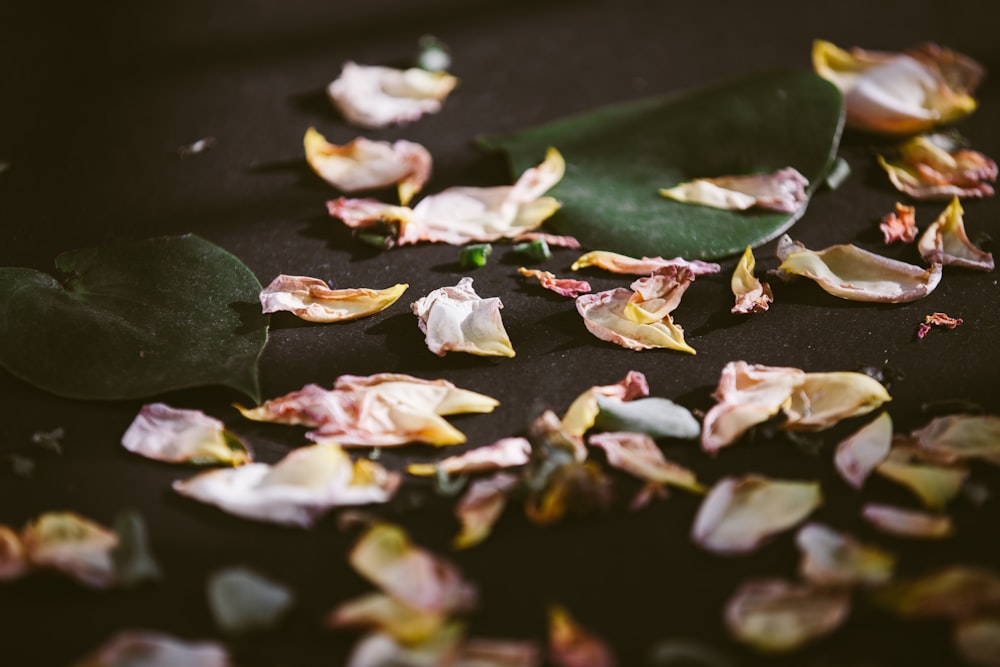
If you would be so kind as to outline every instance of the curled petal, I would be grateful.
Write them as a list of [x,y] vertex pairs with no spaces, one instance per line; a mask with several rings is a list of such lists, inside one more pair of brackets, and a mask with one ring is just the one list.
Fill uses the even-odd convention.
[[911,489],[921,500],[925,506],[931,509],[941,509],[959,494],[970,472],[967,468],[913,462],[914,453],[896,447],[890,454],[876,469],[879,474],[886,478],[897,482]]
[[915,221],[915,208],[896,202],[895,211],[884,216],[881,221],[879,227],[883,234],[885,243],[889,244],[898,241],[909,243],[916,239],[918,231]]
[[456,286],[437,289],[412,304],[411,309],[418,318],[420,328],[425,334],[428,348],[440,357],[451,351],[464,352],[480,356],[493,356],[514,357],[515,352],[503,325],[500,313],[503,304],[498,297],[480,298],[472,286],[473,278],[463,277]]
[[994,260],[991,253],[982,251],[973,244],[968,237],[964,226],[963,209],[956,196],[933,224],[926,229],[918,243],[918,249],[922,257],[930,263],[960,266],[966,268],[992,272],[994,266]]
[[389,231],[395,238],[403,238],[410,234],[409,230],[411,226],[419,226],[414,220],[413,210],[406,206],[389,205],[373,199],[356,199],[341,197],[327,202],[327,209],[330,216],[340,219],[347,226],[355,230],[364,230],[370,228],[375,228]]
[[913,432],[913,437],[918,447],[932,454],[939,455],[951,460],[981,459],[1000,466],[1000,417],[993,415],[958,414],[935,418],[922,428]]
[[872,524],[884,532],[902,537],[925,539],[940,539],[951,536],[954,531],[952,521],[947,515],[930,513],[887,505],[871,503],[864,506],[862,510],[862,516]]
[[450,475],[460,475],[494,471],[506,468],[524,465],[529,462],[531,453],[531,443],[524,437],[508,437],[499,440],[492,444],[468,450],[462,454],[449,457],[435,463],[418,463],[407,465],[408,474],[420,476],[433,476],[440,472]]
[[212,504],[229,513],[249,519],[309,528],[333,507],[388,502],[400,484],[401,476],[367,460],[354,461],[337,445],[326,443],[295,450],[275,465],[256,463],[234,468],[207,472],[189,479],[176,481],[173,487],[178,493],[207,504]]
[[666,459],[654,440],[649,435],[638,433],[608,432],[592,435],[588,441],[590,445],[604,450],[609,464],[648,482],[664,485],[672,485],[697,493],[704,493],[705,489],[698,481],[694,472]]
[[18,533],[6,525],[0,525],[0,582],[19,578],[27,572],[29,566],[25,547]]
[[754,276],[755,261],[751,247],[747,246],[734,271],[731,281],[731,286],[736,302],[731,312],[743,314],[766,311],[773,300],[773,295],[768,284],[762,282]]
[[919,200],[946,200],[956,197],[975,198],[993,196],[994,190],[991,184],[997,179],[998,168],[995,162],[980,152],[957,147],[952,139],[943,135],[930,135],[912,138],[900,146],[895,157],[888,158],[878,155],[878,162],[887,173],[890,180],[897,189]]
[[802,527],[796,537],[796,543],[802,555],[800,570],[803,577],[810,582],[823,586],[836,586],[858,584],[871,586],[885,583],[892,578],[896,560],[894,556],[878,548],[862,544],[850,536],[839,533],[822,524],[811,523]]
[[720,264],[697,260],[689,261],[679,257],[672,259],[664,259],[660,257],[645,257],[638,259],[617,253],[597,250],[586,253],[576,260],[570,268],[575,271],[587,267],[594,266],[613,273],[635,275],[650,275],[658,269],[669,266],[675,266],[687,268],[695,276],[706,275],[719,272],[721,268]]
[[892,444],[892,421],[889,413],[883,412],[879,417],[860,429],[851,436],[838,444],[835,454],[835,464],[842,477],[855,488],[860,489],[869,475],[889,454]]
[[368,128],[377,128],[414,121],[425,114],[439,112],[443,101],[459,82],[455,77],[443,72],[430,72],[417,68],[402,70],[388,67],[359,65],[353,62],[346,62],[338,78],[329,84],[327,92],[332,102],[350,123]]
[[614,667],[617,663],[611,649],[603,640],[580,627],[566,609],[556,604],[548,608],[550,657],[556,667]]
[[791,213],[796,212],[806,201],[806,187],[809,181],[794,168],[787,167],[768,174],[740,175],[697,179],[658,191],[661,196],[684,203],[689,203],[727,210],[744,210],[755,208]]
[[738,554],[751,552],[772,535],[792,527],[804,519],[822,503],[822,497],[818,483],[770,479],[752,475],[741,478],[725,478],[713,486],[699,508],[692,530],[692,540],[707,550],[720,554]]
[[847,418],[865,415],[892,399],[883,385],[868,375],[858,372],[830,372],[826,373],[807,373],[793,390],[789,402],[783,407],[787,420],[781,427],[791,430],[824,430]]
[[624,379],[614,385],[593,386],[578,396],[569,407],[561,420],[562,428],[572,435],[581,438],[594,424],[600,409],[598,402],[598,397],[621,401],[629,401],[649,395],[649,388],[645,375],[637,371],[629,371]]
[[631,315],[629,307],[632,303],[633,292],[622,287],[612,290],[582,295],[576,299],[576,306],[588,330],[598,338],[634,350],[665,348],[695,354],[695,350],[685,342],[682,328],[676,324],[668,317],[661,321],[637,322]]
[[876,601],[882,606],[906,618],[931,618],[935,617],[956,618],[967,617],[985,609],[994,608],[1000,603],[1000,576],[994,571],[980,567],[961,565],[953,565],[916,578],[892,582],[877,592]]
[[49,512],[40,516],[24,528],[21,537],[27,558],[33,567],[50,568],[59,571],[92,588],[108,588],[115,584],[116,576],[112,552],[118,544],[118,539],[114,532],[96,523],[71,512]]
[[287,311],[306,321],[327,323],[352,320],[378,313],[393,304],[408,288],[408,284],[397,284],[387,289],[379,290],[364,288],[330,289],[324,281],[316,278],[283,274],[276,277],[259,295],[263,313]]
[[974,111],[977,103],[971,95],[982,77],[983,67],[963,55],[929,44],[911,50],[905,54],[877,52],[854,49],[848,52],[828,42],[816,40],[813,47],[812,58],[816,72],[836,85],[845,96],[847,123],[860,129],[893,134],[904,134],[928,130],[936,125],[953,121]]
[[580,295],[591,291],[591,287],[588,282],[574,279],[562,279],[558,278],[551,272],[520,267],[518,270],[519,274],[528,278],[535,278],[541,286],[562,296],[574,298]]
[[765,652],[790,651],[836,630],[848,616],[850,608],[850,594],[846,589],[817,587],[809,584],[793,584],[779,579],[763,579],[747,582],[736,591],[726,604],[725,611],[726,626],[735,638]]
[[304,146],[307,162],[320,177],[343,192],[351,193],[359,191],[397,185],[401,204],[406,205],[415,194],[419,192],[430,178],[433,159],[427,149],[419,144],[403,140],[394,142],[374,141],[359,137],[344,145],[332,145],[314,128],[308,128],[304,138]]
[[813,280],[825,291],[835,296],[849,300],[873,302],[901,303],[910,302],[925,297],[935,289],[941,279],[941,265],[937,262],[927,269],[878,255],[849,244],[834,245],[821,251],[812,251],[792,242],[786,235],[779,244],[778,255],[782,262],[778,269],[789,274],[803,276]]
[[140,664],[145,667],[232,667],[227,650],[222,644],[214,642],[191,642],[180,640],[169,635],[150,631],[123,631],[112,638],[81,662],[76,663],[75,667],[133,667]]
[[240,465],[250,462],[252,458],[244,443],[226,429],[222,422],[197,410],[176,409],[162,403],[144,405],[123,436],[122,444],[127,450],[153,459],[168,462],[217,463]]
[[464,549],[477,545],[488,537],[494,524],[499,518],[506,506],[509,492],[519,484],[520,480],[517,476],[501,472],[489,478],[476,480],[471,483],[468,490],[459,502],[455,511],[462,525],[461,533],[454,538],[452,546],[456,549]]

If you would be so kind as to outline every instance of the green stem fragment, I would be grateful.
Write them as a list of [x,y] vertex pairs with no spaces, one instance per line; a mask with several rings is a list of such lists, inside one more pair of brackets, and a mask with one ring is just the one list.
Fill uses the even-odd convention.
[[485,244],[474,244],[463,247],[460,251],[459,258],[459,262],[462,268],[471,268],[484,266],[487,262],[487,260],[492,251],[492,245],[487,243]]
[[515,244],[512,249],[515,253],[522,255],[532,261],[541,261],[551,258],[551,251],[547,243],[544,238],[540,238],[527,242]]

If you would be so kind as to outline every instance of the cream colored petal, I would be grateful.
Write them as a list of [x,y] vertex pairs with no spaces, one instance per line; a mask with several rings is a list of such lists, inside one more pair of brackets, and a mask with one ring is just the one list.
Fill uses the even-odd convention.
[[743,314],[766,311],[773,300],[773,295],[768,284],[762,282],[754,276],[755,260],[751,247],[747,246],[733,273],[731,280],[731,288],[736,300],[731,312]]
[[425,641],[412,644],[401,643],[386,632],[373,632],[363,637],[355,646],[345,667],[437,667],[455,664],[461,654],[461,643],[464,632],[464,626],[458,622],[452,622],[441,628]]
[[537,280],[541,286],[562,296],[574,298],[580,295],[591,291],[591,287],[588,282],[574,279],[561,279],[551,272],[521,267],[518,270],[519,274],[527,278],[533,278]]
[[110,530],[73,512],[49,512],[41,515],[24,528],[21,537],[27,558],[32,567],[57,570],[92,588],[108,588],[117,583],[112,553],[118,542],[117,536]]
[[565,431],[576,437],[582,437],[594,424],[600,409],[598,402],[598,396],[620,401],[629,401],[649,395],[649,388],[645,375],[637,371],[629,371],[624,379],[613,385],[594,386],[579,395],[568,408],[561,421],[562,426]]
[[792,651],[811,641],[829,634],[838,628],[848,616],[850,609],[850,594],[846,589],[817,587],[807,584],[796,584],[777,579],[760,579],[744,583],[726,603],[724,617],[727,628],[736,639],[764,652],[779,652]]
[[332,102],[348,121],[361,127],[376,128],[415,121],[424,114],[435,113],[441,109],[443,101],[459,82],[455,77],[443,72],[430,72],[416,68],[403,70],[378,66],[366,66],[347,61],[338,78],[328,86],[327,92]]
[[685,342],[682,328],[676,324],[668,317],[660,321],[638,322],[630,317],[629,309],[634,292],[623,288],[579,296],[576,300],[576,306],[588,330],[598,338],[634,350],[665,348],[695,354],[695,350]]
[[540,232],[524,232],[510,239],[515,243],[522,242],[544,241],[549,247],[562,247],[572,249],[577,249],[582,248],[579,240],[574,237],[565,235],[558,235]]
[[617,662],[610,648],[604,640],[580,626],[565,608],[559,605],[552,605],[548,608],[549,640],[549,658],[556,667],[615,667]]
[[282,274],[276,277],[259,295],[263,313],[287,311],[306,321],[327,323],[353,320],[377,313],[391,306],[408,288],[408,284],[397,284],[392,287],[380,290],[364,288],[330,289],[324,281],[315,278]]
[[711,179],[696,179],[696,180],[679,184],[670,188],[663,188],[658,191],[661,196],[683,203],[696,204],[709,207],[728,210],[746,210],[756,205],[756,198],[751,195],[738,191],[727,189],[715,184]]
[[913,432],[913,436],[918,446],[930,453],[960,460],[971,459],[981,459],[1000,466],[1000,416],[990,415],[956,414],[933,419],[924,427]]
[[935,289],[941,279],[941,264],[935,264],[927,269],[878,255],[849,244],[831,246],[821,251],[812,251],[793,244],[786,236],[779,244],[780,271],[812,279],[825,291],[835,296],[849,300],[873,302],[901,303],[914,301],[926,296]]
[[803,520],[823,502],[819,483],[784,480],[774,480],[754,475],[741,478],[725,478],[714,485],[700,506],[691,533],[693,541],[706,550],[720,554],[739,554],[753,551],[771,536],[794,526]]
[[212,471],[187,479],[174,482],[173,490],[195,500],[216,506],[228,513],[254,520],[308,528],[334,507],[388,502],[402,481],[399,473],[391,472],[370,461],[361,460],[356,463],[336,444],[322,443],[293,451],[275,465],[257,463],[235,468]]
[[340,219],[345,225],[355,230],[365,230],[371,228],[392,234],[396,237],[393,242],[405,243],[410,237],[419,237],[421,225],[415,218],[413,210],[409,207],[386,204],[373,199],[363,199],[340,197],[327,202],[327,209],[330,216]]
[[768,174],[739,175],[697,179],[658,191],[661,196],[681,202],[729,210],[744,210],[755,208],[793,213],[805,203],[808,180],[793,168],[787,167]]
[[906,618],[929,618],[942,617],[959,619],[1000,605],[1000,576],[993,570],[978,566],[951,565],[918,577],[892,582],[877,592],[876,601],[882,606]]
[[189,642],[158,632],[139,630],[127,630],[119,633],[107,641],[91,655],[79,662],[74,663],[74,667],[137,667],[140,663],[142,667],[233,667],[226,649],[221,643],[207,641]]
[[880,463],[876,469],[881,476],[899,483],[913,491],[927,508],[937,510],[942,509],[959,494],[970,472],[967,468],[961,467],[937,465],[914,461],[913,453],[895,447],[887,459]]
[[851,436],[838,444],[834,459],[836,468],[844,479],[856,489],[860,489],[869,475],[889,454],[892,445],[893,427],[891,418],[888,412],[883,412],[879,417],[860,429]]
[[355,627],[368,627],[387,634],[403,644],[416,644],[430,639],[446,624],[447,616],[444,612],[417,610],[386,594],[376,592],[363,595],[343,603],[328,614],[325,620],[327,626],[332,628]]
[[862,516],[873,525],[884,532],[901,537],[924,539],[940,539],[952,536],[954,529],[951,518],[946,515],[935,513],[930,513],[882,504],[868,503],[862,510]]
[[980,667],[1000,667],[1000,616],[986,614],[958,620],[955,627],[954,641],[957,651],[966,663]]
[[175,463],[216,463],[238,465],[250,462],[252,458],[244,443],[226,429],[222,422],[197,410],[176,409],[162,403],[144,405],[123,436],[122,445],[129,451],[157,460]]
[[882,584],[892,579],[896,561],[894,556],[879,548],[862,544],[852,537],[838,532],[822,524],[811,523],[802,527],[796,535],[796,543],[801,553],[800,572],[805,580],[821,586],[838,586],[859,584],[869,586]]
[[509,473],[499,472],[488,478],[473,481],[457,505],[455,512],[462,526],[461,531],[454,539],[452,545],[456,549],[464,549],[477,545],[488,537],[494,524],[499,518],[506,506],[509,492],[520,483],[520,478]]
[[18,533],[6,525],[0,525],[0,582],[17,579],[27,573],[29,565],[25,547]]
[[460,657],[458,663],[459,667],[539,667],[542,663],[542,653],[539,646],[533,641],[470,638],[461,647]]
[[956,196],[933,224],[928,227],[918,242],[918,249],[922,257],[928,262],[986,271],[992,271],[994,267],[994,260],[991,253],[980,250],[969,239],[964,226],[963,209]]
[[844,419],[868,414],[890,400],[891,396],[882,384],[868,375],[858,372],[830,372],[826,373],[807,373],[802,382],[793,389],[790,400],[783,408],[787,418],[782,427],[791,430],[822,430],[833,426]]
[[433,463],[415,463],[407,466],[407,473],[419,476],[433,476],[439,473],[458,475],[495,471],[501,469],[520,466],[528,463],[531,453],[531,443],[524,437],[507,437],[499,440],[492,444],[468,450],[462,454],[449,457]]
[[502,303],[498,297],[484,299],[478,296],[472,286],[473,278],[463,277],[456,286],[437,289],[412,304],[410,309],[417,316],[420,329],[424,332],[428,348],[440,357],[451,351],[463,352],[480,356],[493,356],[512,357],[516,354],[504,327],[500,314]]
[[640,433],[607,432],[591,435],[587,443],[603,450],[610,465],[646,481],[662,485],[671,485],[697,493],[704,493],[707,489],[699,483],[694,472],[666,459],[661,450],[650,436]]
[[990,184],[996,180],[998,172],[997,163],[981,153],[960,147],[950,135],[935,134],[915,137],[903,143],[890,157],[878,156],[878,161],[896,188],[918,200],[948,200],[954,197],[973,198],[992,196],[995,190]]
[[680,266],[689,269],[695,276],[706,275],[719,272],[722,267],[718,264],[697,260],[689,261],[679,257],[672,259],[664,259],[660,257],[644,257],[639,259],[608,251],[597,250],[586,253],[577,259],[570,268],[574,271],[593,266],[614,273],[636,275],[650,275],[658,269],[668,266]]

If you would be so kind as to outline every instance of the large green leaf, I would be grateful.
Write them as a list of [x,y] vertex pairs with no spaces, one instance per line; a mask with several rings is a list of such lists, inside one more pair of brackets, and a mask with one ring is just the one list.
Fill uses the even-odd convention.
[[0,268],[0,364],[17,377],[55,394],[75,398],[102,399],[140,398],[176,389],[215,384],[229,386],[259,401],[257,360],[267,339],[267,320],[259,308],[260,283],[244,264],[225,250],[197,236],[187,235],[81,249],[58,256],[55,263],[62,280],[29,268]]
[[548,145],[557,148],[568,162],[565,177],[551,192],[564,206],[550,221],[558,232],[574,235],[589,248],[614,251],[635,256],[650,255],[719,258],[771,240],[792,225],[805,212],[805,205],[794,214],[761,211],[735,212],[676,202],[661,197],[657,190],[696,178],[767,172],[792,165],[810,181],[809,195],[821,181],[835,155],[843,125],[843,98],[835,86],[809,71],[784,71],[763,73],[695,91],[610,106],[515,133],[479,139],[482,147],[507,151],[515,175],[538,163]]

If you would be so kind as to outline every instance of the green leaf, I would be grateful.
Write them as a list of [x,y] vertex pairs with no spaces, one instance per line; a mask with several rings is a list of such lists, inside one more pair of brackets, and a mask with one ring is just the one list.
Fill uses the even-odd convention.
[[145,397],[168,391],[204,385],[226,385],[259,401],[257,361],[267,339],[267,318],[261,314],[259,302],[260,283],[243,263],[226,251],[192,234],[81,249],[58,256],[55,263],[63,281],[29,268],[0,268],[0,364],[14,375],[45,390],[66,397],[92,399],[125,399]]
[[624,103],[603,108],[511,134],[480,138],[481,147],[506,151],[515,175],[536,164],[548,146],[556,147],[568,162],[564,179],[548,193],[562,203],[562,209],[548,222],[557,232],[576,236],[586,247],[631,255],[718,259],[771,240],[791,226],[805,212],[805,204],[794,214],[760,211],[729,211],[671,201],[659,196],[658,191],[695,178],[768,172],[792,165],[809,180],[809,196],[823,180],[836,153],[843,125],[843,98],[835,86],[810,71],[780,71],[759,74],[691,92]]

